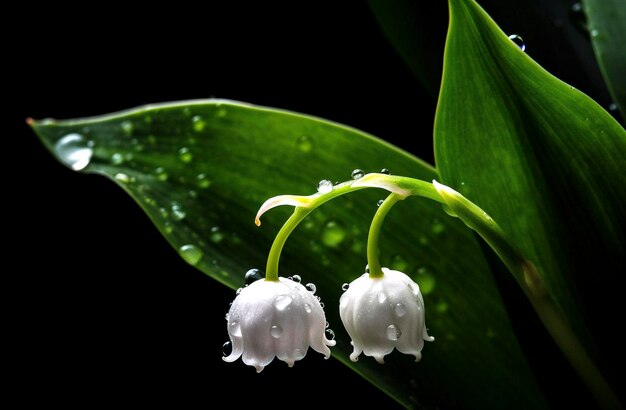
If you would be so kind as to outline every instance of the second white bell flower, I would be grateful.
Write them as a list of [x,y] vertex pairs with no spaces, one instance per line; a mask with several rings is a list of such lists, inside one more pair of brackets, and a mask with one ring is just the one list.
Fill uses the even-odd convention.
[[402,353],[414,355],[418,362],[421,358],[421,351],[424,345],[424,341],[434,341],[433,337],[429,336],[425,324],[425,311],[424,302],[419,287],[410,277],[399,271],[382,268],[383,277],[377,278],[372,278],[366,273],[352,282],[340,298],[340,317],[346,329],[352,340],[353,352],[350,356],[352,361],[357,361],[362,351],[365,355],[374,357],[379,363],[384,363],[384,356],[390,353],[395,348]]

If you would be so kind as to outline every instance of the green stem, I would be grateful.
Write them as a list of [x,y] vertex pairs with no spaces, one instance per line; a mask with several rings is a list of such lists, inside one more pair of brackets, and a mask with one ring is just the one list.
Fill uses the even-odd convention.
[[277,234],[271,247],[268,257],[266,268],[266,272],[265,281],[278,281],[278,268],[280,255],[283,247],[288,237],[295,228],[313,209],[309,208],[304,208],[298,207],[281,228]]
[[369,273],[370,278],[379,278],[383,277],[383,274],[379,259],[379,248],[378,246],[380,233],[382,225],[387,214],[396,202],[404,198],[392,192],[382,203],[379,207],[373,218],[368,235],[367,254]]

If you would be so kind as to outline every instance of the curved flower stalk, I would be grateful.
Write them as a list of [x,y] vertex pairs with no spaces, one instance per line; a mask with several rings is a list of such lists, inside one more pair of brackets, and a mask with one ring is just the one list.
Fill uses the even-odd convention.
[[228,332],[232,345],[232,352],[222,359],[227,362],[233,362],[241,356],[244,363],[255,367],[259,373],[276,357],[291,366],[306,355],[309,346],[327,358],[331,355],[328,346],[334,346],[336,342],[325,337],[326,320],[324,312],[317,297],[298,282],[281,277],[277,281],[259,280],[242,289],[232,304],[227,317]]
[[425,324],[425,311],[424,302],[419,287],[410,277],[399,271],[382,268],[383,276],[372,278],[368,272],[354,280],[340,298],[340,317],[352,340],[353,352],[350,356],[351,361],[357,361],[361,352],[376,359],[380,364],[384,363],[384,356],[390,353],[395,348],[402,353],[415,356],[416,362],[420,360],[424,341],[434,341],[433,337],[429,336]]

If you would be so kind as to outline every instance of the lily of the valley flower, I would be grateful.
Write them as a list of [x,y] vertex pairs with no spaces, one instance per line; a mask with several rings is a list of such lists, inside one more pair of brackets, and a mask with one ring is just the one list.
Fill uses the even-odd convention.
[[431,341],[435,339],[428,335],[425,325],[425,315],[424,302],[418,286],[412,279],[402,272],[382,268],[383,277],[377,278],[372,278],[366,273],[352,282],[341,297],[340,302],[340,317],[348,333],[352,339],[353,352],[350,356],[352,361],[357,361],[361,352],[368,356],[372,356],[380,363],[384,363],[384,356],[388,354],[395,348],[402,353],[414,355],[418,362],[421,358],[421,351],[425,341]]
[[222,359],[228,362],[233,362],[241,356],[244,363],[255,367],[258,373],[276,357],[291,366],[298,360],[303,359],[310,345],[317,352],[324,354],[326,359],[331,355],[328,346],[334,346],[336,342],[325,337],[326,318],[318,299],[301,284],[292,280],[280,277],[278,281],[259,280],[244,288],[233,302],[227,317],[228,331],[232,344],[232,353]]

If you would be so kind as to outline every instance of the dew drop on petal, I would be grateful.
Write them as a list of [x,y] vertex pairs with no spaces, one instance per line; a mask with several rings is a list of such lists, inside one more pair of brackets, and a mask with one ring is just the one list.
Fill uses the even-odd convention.
[[222,352],[224,356],[229,356],[232,352],[232,343],[229,341],[228,341],[224,343],[222,347]]
[[311,313],[312,309],[310,304],[306,303],[304,304],[304,308],[307,313]]
[[238,288],[236,291],[236,295],[242,294],[241,293],[243,289],[244,288]]
[[282,311],[288,308],[292,302],[292,298],[290,296],[286,295],[280,295],[275,299],[274,304],[274,306],[280,311]]
[[230,326],[230,331],[231,335],[238,337],[240,337],[242,336],[241,327],[238,321],[233,321]]
[[301,277],[298,275],[293,275],[292,280],[293,281],[297,283],[300,283],[301,281]]
[[347,283],[343,283],[342,285],[342,289],[343,291],[347,291],[348,290],[350,285]]
[[386,331],[386,335],[387,339],[391,341],[395,341],[398,340],[402,333],[400,328],[393,324],[387,327]]
[[87,140],[80,134],[76,133],[72,133],[66,135],[56,142],[54,149],[55,154],[63,164],[75,171],[80,171],[89,165],[94,151],[89,146]]
[[229,319],[229,313],[226,313],[225,316],[225,320],[228,321]]
[[256,281],[264,278],[264,275],[262,271],[258,269],[255,268],[253,269],[248,270],[244,276],[244,281],[246,285],[249,285]]
[[385,293],[384,292],[380,292],[377,294],[377,298],[378,302],[382,304],[383,303],[387,300],[387,297]]
[[365,175],[364,171],[360,169],[354,169],[351,174],[351,178],[354,180],[357,180],[361,178]]
[[326,334],[326,338],[330,340],[334,340],[335,338],[335,332],[331,329],[326,329],[325,334]]
[[312,283],[307,283],[305,286],[306,289],[313,294],[315,294],[316,290],[316,286]]
[[333,185],[331,181],[329,180],[321,180],[318,184],[317,191],[322,194],[330,193],[333,189]]
[[400,317],[404,316],[407,312],[407,310],[403,303],[397,303],[394,308],[395,314],[399,317]]
[[270,333],[272,337],[277,339],[278,338],[282,335],[283,331],[283,329],[281,326],[277,325],[273,325],[272,327],[271,325]]
[[525,51],[526,46],[522,37],[516,34],[513,34],[508,36],[508,38],[512,41],[519,47],[521,51]]
[[192,244],[187,244],[182,246],[181,246],[179,250],[182,257],[185,261],[194,266],[202,259],[203,253],[201,249],[196,246]]

